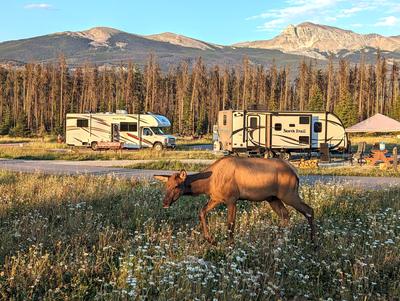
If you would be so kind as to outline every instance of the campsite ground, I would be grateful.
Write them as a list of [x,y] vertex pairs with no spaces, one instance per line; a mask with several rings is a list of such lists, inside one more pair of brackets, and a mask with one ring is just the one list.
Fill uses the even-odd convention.
[[305,201],[314,207],[316,214],[318,245],[317,250],[309,241],[309,230],[303,217],[291,210],[291,221],[289,227],[281,229],[277,217],[266,203],[241,203],[238,210],[235,245],[228,244],[225,235],[226,208],[222,207],[211,213],[209,218],[210,228],[218,243],[214,247],[202,240],[197,214],[206,201],[206,197],[184,198],[165,211],[160,204],[162,193],[161,185],[111,177],[75,176],[47,176],[36,174],[19,174],[3,171],[0,175],[0,299],[34,300],[99,299],[108,300],[136,298],[142,299],[243,300],[256,299],[263,300],[292,299],[305,300],[354,299],[393,300],[400,294],[400,231],[399,188],[371,191],[333,185],[302,185],[301,194]]
[[[302,182],[300,195],[315,209],[317,226],[318,249],[309,242],[307,224],[301,215],[291,210],[291,222],[288,228],[280,227],[277,217],[266,203],[241,203],[238,210],[235,245],[228,244],[226,238],[226,208],[217,208],[209,217],[210,227],[218,243],[215,247],[202,240],[197,214],[207,199],[202,196],[196,198],[184,197],[168,210],[163,210],[161,204],[163,193],[161,184],[129,177],[112,177],[100,172],[95,175],[57,175],[34,173],[18,173],[2,170],[0,176],[0,299],[32,300],[99,299],[109,300],[134,298],[141,299],[245,300],[254,299],[265,300],[288,299],[308,300],[351,299],[392,300],[400,294],[400,224],[399,185],[375,191],[378,178],[366,178],[374,183],[359,186],[330,183]],[[113,155],[89,151],[67,156],[66,148],[49,141],[42,142],[29,139],[17,143],[29,143],[28,147],[0,146],[0,156],[5,154],[11,158],[22,157],[29,159],[40,157],[48,160],[5,161],[14,167],[21,163],[26,167],[42,164],[53,164],[55,170],[61,171],[64,163],[79,168],[85,165],[104,164],[103,169],[113,171],[113,164],[129,166],[133,161],[111,160]],[[208,161],[179,161],[186,156],[209,158],[210,152],[179,150],[159,154],[149,151],[138,151],[133,158],[150,158],[158,160],[151,162],[147,161],[130,167],[138,168],[179,169],[200,170]],[[363,175],[390,176],[398,182],[397,174],[374,167],[343,167],[300,170],[301,174],[317,173],[338,174],[349,174],[357,172]],[[73,161],[57,161],[58,155]],[[86,159],[91,158],[96,161],[76,161],[78,157]],[[14,139],[4,139],[0,142],[14,143]],[[42,152],[32,150],[43,146]],[[117,168],[129,172],[130,168]]]

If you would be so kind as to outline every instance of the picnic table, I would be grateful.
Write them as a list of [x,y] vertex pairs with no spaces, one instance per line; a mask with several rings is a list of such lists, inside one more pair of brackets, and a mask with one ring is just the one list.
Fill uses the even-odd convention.
[[388,153],[386,149],[384,150],[375,149],[371,151],[371,156],[364,159],[366,160],[368,164],[373,165],[374,165],[378,162],[382,162],[388,164],[392,161],[393,161],[393,157],[387,157],[386,154]]

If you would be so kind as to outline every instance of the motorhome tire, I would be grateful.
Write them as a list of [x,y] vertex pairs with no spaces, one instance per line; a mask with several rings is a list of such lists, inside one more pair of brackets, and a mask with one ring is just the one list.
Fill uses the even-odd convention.
[[95,141],[94,140],[91,144],[91,149],[94,150],[94,151],[98,149],[97,147],[98,143]]
[[163,150],[163,146],[160,142],[156,142],[155,144],[154,142],[153,149],[157,151],[161,151]]

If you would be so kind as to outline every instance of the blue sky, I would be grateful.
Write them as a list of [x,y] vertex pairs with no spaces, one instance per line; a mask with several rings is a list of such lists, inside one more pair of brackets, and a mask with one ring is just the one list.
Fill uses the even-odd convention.
[[150,34],[168,31],[178,33],[206,41],[225,45],[250,40],[268,39],[273,37],[289,24],[296,24],[307,21],[349,29],[361,33],[378,33],[384,35],[400,35],[400,0],[364,0],[360,1],[330,0],[302,0],[270,1],[250,0],[246,1],[208,0],[187,1],[181,0],[149,0],[145,1],[129,0],[111,1],[95,0],[48,0],[38,1],[2,0],[0,4],[0,41],[12,40],[68,30],[75,31],[82,30],[97,26],[104,26],[117,28],[131,33]]

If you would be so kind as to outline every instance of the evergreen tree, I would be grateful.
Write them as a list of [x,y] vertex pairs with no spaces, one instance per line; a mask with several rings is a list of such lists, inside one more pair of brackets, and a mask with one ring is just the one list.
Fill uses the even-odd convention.
[[20,114],[20,115],[17,120],[15,125],[9,132],[10,135],[16,137],[25,137],[29,136],[30,132],[30,130],[28,126],[28,123],[26,114]]
[[346,128],[353,125],[358,122],[357,121],[357,111],[351,96],[349,92],[342,94],[342,97],[339,102],[335,108],[335,112],[341,120]]
[[391,112],[390,115],[391,117],[399,121],[400,121],[400,94],[395,101],[393,105],[393,109],[389,112]]
[[324,110],[324,102],[322,93],[319,87],[316,87],[312,93],[311,99],[310,100],[308,104],[308,110],[315,111],[320,111]]
[[10,110],[8,106],[6,106],[4,111],[3,113],[3,117],[0,124],[0,135],[5,135],[9,134],[10,129],[12,124],[12,119]]

